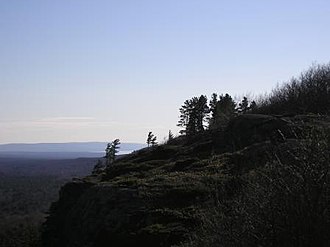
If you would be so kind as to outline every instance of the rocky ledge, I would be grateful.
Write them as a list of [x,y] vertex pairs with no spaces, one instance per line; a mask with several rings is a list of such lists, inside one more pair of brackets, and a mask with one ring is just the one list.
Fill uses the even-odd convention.
[[320,116],[278,116],[256,115],[243,115],[232,120],[225,130],[210,130],[191,138],[179,137],[172,140],[166,144],[137,151],[118,160],[106,171],[73,181],[62,187],[59,200],[52,204],[47,220],[43,227],[42,240],[45,247],[77,247],[134,246],[170,246],[179,245],[188,239],[195,230],[199,227],[203,217],[203,212],[223,198],[229,198],[235,195],[240,189],[240,182],[241,176],[258,167],[266,165],[269,155],[274,149],[285,148],[300,141],[301,132],[311,128],[320,127],[328,129],[330,121],[328,117]]

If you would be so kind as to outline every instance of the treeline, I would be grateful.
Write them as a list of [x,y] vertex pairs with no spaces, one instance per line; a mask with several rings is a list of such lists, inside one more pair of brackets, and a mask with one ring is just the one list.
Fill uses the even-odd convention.
[[179,132],[188,136],[193,135],[206,129],[213,129],[222,127],[226,126],[230,119],[237,115],[246,113],[251,112],[256,108],[256,101],[250,101],[247,97],[243,97],[240,103],[235,102],[232,97],[228,94],[222,95],[224,94],[219,95],[215,93],[213,93],[209,102],[206,96],[202,95],[199,97],[194,97],[184,102],[180,109],[180,115],[179,120],[177,125],[184,129]]
[[236,102],[229,94],[212,94],[210,101],[203,95],[186,100],[180,109],[180,114],[177,126],[182,127],[181,134],[189,135],[193,135],[206,129],[211,129],[220,128],[226,126],[230,119],[238,115],[247,113],[270,114],[286,115],[289,114],[293,115],[298,114],[324,114],[328,115],[330,112],[330,63],[323,65],[316,65],[312,66],[306,71],[302,73],[298,78],[294,78],[280,86],[273,89],[271,93],[258,97],[258,100],[249,99],[245,96],[240,102]]
[[293,78],[288,82],[274,89],[270,94],[260,98],[258,102],[258,106],[257,113],[270,114],[307,114],[311,113],[316,114],[330,114],[330,63],[329,64],[311,66],[308,70],[304,72],[297,78]]

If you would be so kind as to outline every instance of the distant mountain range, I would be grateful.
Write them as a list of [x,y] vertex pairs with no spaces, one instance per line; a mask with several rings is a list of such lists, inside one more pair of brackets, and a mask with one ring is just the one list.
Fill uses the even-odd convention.
[[[100,157],[104,155],[104,151],[108,142],[72,142],[70,143],[42,143],[30,144],[22,143],[4,144],[0,144],[0,157],[10,157],[33,158],[67,158],[90,157]],[[145,144],[137,143],[121,143],[119,151],[119,154],[126,154],[131,152],[145,147]]]

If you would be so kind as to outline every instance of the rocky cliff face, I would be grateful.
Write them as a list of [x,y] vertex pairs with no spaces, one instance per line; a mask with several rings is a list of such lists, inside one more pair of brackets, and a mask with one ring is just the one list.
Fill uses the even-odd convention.
[[169,246],[178,245],[188,239],[191,233],[198,228],[202,218],[204,210],[223,198],[231,198],[240,188],[240,176],[257,167],[266,164],[269,155],[275,147],[283,147],[294,144],[298,140],[299,133],[314,126],[320,126],[328,128],[330,122],[328,117],[316,116],[299,116],[291,117],[256,115],[243,115],[233,120],[224,131],[217,130],[209,131],[189,139],[181,137],[175,139],[168,144],[141,150],[117,160],[106,172],[91,176],[67,184],[60,190],[60,199],[51,206],[50,213],[43,229],[43,246],[57,247],[150,246]]

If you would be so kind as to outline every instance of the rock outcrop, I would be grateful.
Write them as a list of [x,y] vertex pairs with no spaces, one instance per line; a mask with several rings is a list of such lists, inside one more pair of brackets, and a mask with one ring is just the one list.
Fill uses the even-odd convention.
[[[208,131],[193,138],[188,139],[180,137],[165,145],[140,150],[118,160],[104,173],[93,175],[67,184],[60,190],[60,199],[52,205],[47,221],[44,225],[42,238],[44,247],[76,247],[131,246],[170,246],[177,245],[186,240],[189,236],[200,224],[203,210],[215,202],[213,198],[229,197],[235,194],[240,185],[239,176],[258,166],[265,165],[268,155],[278,143],[290,144],[299,137],[299,132],[308,127],[319,126],[327,127],[330,121],[327,117],[317,116],[296,116],[292,117],[257,115],[242,115],[231,121],[225,131]],[[224,189],[219,191],[219,185]]]

